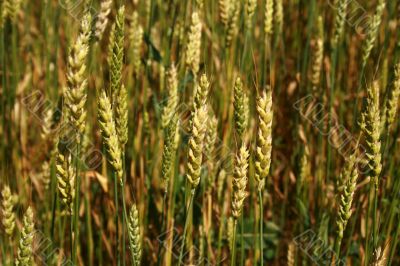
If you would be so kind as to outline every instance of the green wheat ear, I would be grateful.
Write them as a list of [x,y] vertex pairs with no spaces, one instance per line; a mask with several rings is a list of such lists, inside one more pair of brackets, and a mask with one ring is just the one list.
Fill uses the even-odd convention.
[[5,185],[1,193],[2,195],[2,200],[1,204],[2,210],[1,209],[2,219],[2,223],[4,227],[6,233],[10,238],[12,237],[15,226],[15,215],[13,210],[14,206],[14,201],[9,186]]
[[167,82],[166,86],[167,90],[167,102],[165,107],[164,107],[161,120],[162,120],[162,128],[166,128],[171,121],[173,117],[175,114],[178,104],[179,100],[178,93],[178,87],[177,70],[174,64],[172,64],[167,72]]
[[56,173],[58,189],[60,193],[61,200],[66,207],[68,215],[73,215],[73,204],[75,196],[75,182],[76,174],[73,166],[72,155],[62,146],[61,142],[58,146],[58,151],[56,159]]
[[141,239],[140,228],[138,211],[136,205],[137,204],[133,204],[130,210],[129,216],[128,229],[129,240],[132,257],[133,265],[138,266],[140,265],[141,259],[142,250],[141,247]]
[[399,99],[400,93],[400,63],[398,63],[395,67],[395,71],[394,84],[392,90],[390,91],[390,95],[388,100],[387,103],[387,111],[386,116],[387,120],[386,123],[388,127],[389,128],[393,127],[397,113]]
[[234,114],[235,128],[237,133],[239,137],[239,139],[243,139],[243,136],[246,129],[246,125],[247,123],[246,119],[245,106],[244,108],[245,95],[243,89],[243,85],[241,80],[239,76],[235,81],[234,90]]
[[33,256],[32,252],[33,248],[32,246],[34,235],[34,228],[33,213],[31,207],[28,207],[24,216],[23,221],[23,227],[21,233],[18,250],[17,260],[16,261],[16,265],[21,266],[29,266],[34,265]]
[[163,183],[165,192],[169,191],[168,190],[168,184],[171,176],[173,172],[172,171],[174,164],[177,147],[177,136],[179,139],[179,129],[178,122],[176,114],[170,122],[166,130],[165,135],[164,146],[162,158],[162,164],[161,168],[162,178]]

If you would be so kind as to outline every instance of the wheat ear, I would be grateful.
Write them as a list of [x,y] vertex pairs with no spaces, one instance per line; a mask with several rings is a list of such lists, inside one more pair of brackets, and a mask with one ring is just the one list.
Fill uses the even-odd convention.
[[229,13],[231,2],[233,0],[218,0],[218,4],[219,14],[220,19],[225,29],[227,29],[228,22],[229,18]]
[[134,73],[139,74],[141,62],[141,50],[143,42],[143,32],[144,34],[143,28],[139,22],[138,14],[135,10],[132,15],[131,26],[130,24],[129,35],[129,39],[132,46],[132,57],[134,69]]
[[61,199],[67,209],[67,214],[72,215],[73,213],[73,209],[75,194],[75,182],[76,174],[73,167],[72,158],[71,154],[66,150],[65,150],[60,143],[58,146],[58,151],[56,159],[56,172],[58,188],[59,190]]
[[71,122],[78,134],[77,137],[77,141],[79,141],[81,136],[85,133],[85,128],[86,112],[85,107],[87,96],[86,92],[87,82],[85,75],[86,67],[86,63],[89,47],[89,41],[91,30],[91,18],[90,14],[84,15],[81,25],[81,31],[76,41],[72,47],[68,59],[68,66],[67,75],[68,87],[65,91],[65,104],[68,110],[68,116],[69,122]]
[[315,44],[312,62],[312,69],[311,82],[314,88],[314,90],[319,86],[321,77],[322,68],[324,52],[324,41],[323,20],[322,16],[318,16],[317,29],[318,29]]
[[3,189],[1,194],[2,194],[2,223],[4,227],[6,233],[10,238],[12,237],[15,226],[15,215],[13,211],[14,205],[14,201],[9,186],[5,185]]
[[247,173],[248,171],[248,161],[249,153],[244,142],[242,146],[236,159],[236,163],[232,183],[233,192],[232,197],[232,216],[236,219],[238,219],[242,213],[243,203],[247,195],[246,188],[248,181]]
[[335,17],[335,22],[334,33],[332,41],[332,46],[336,46],[343,35],[347,12],[347,9],[349,2],[348,0],[338,0],[336,9],[337,11]]
[[273,25],[274,7],[274,0],[266,0],[265,4],[264,25],[264,31],[267,39],[272,35],[273,31]]
[[117,100],[115,104],[115,118],[116,130],[121,148],[123,152],[126,144],[128,140],[128,93],[126,88],[123,84],[118,92],[117,96]]
[[132,256],[133,264],[133,265],[138,266],[140,265],[141,259],[142,250],[141,247],[141,238],[139,220],[138,210],[137,209],[136,204],[133,204],[130,210],[128,226],[129,238],[130,247]]
[[390,92],[390,96],[387,102],[387,114],[386,112],[387,121],[386,123],[388,127],[389,128],[393,127],[397,113],[399,99],[400,93],[400,63],[398,63],[395,67],[395,71],[394,84],[392,89]]
[[244,103],[244,96],[243,85],[241,80],[239,76],[235,81],[234,90],[234,114],[235,128],[237,133],[239,137],[239,139],[243,139],[243,135],[245,130],[246,130],[246,121]]
[[270,88],[266,92],[262,92],[261,96],[257,100],[258,126],[256,151],[255,170],[255,177],[258,183],[258,190],[262,191],[265,185],[265,179],[269,172],[271,162],[272,140],[272,122],[273,118],[272,103],[272,98]]
[[188,149],[187,174],[187,179],[193,190],[197,187],[200,181],[201,167],[202,162],[204,141],[205,133],[205,127],[207,120],[207,108],[208,107],[204,106],[199,109],[195,109],[193,116],[191,134],[188,144],[189,148]]
[[186,66],[195,74],[199,71],[200,59],[201,44],[202,26],[199,15],[197,12],[193,12],[192,14],[190,30],[188,38],[188,41],[186,49]]
[[164,186],[164,190],[166,194],[168,190],[168,185],[174,164],[176,151],[178,143],[179,137],[179,125],[176,114],[171,120],[166,130],[162,160],[162,168],[161,166],[162,179]]
[[34,235],[34,228],[33,213],[31,207],[28,207],[23,218],[23,227],[21,233],[18,250],[17,260],[16,261],[16,265],[21,266],[29,266],[34,265],[33,256],[33,247],[32,247]]
[[161,120],[162,120],[162,127],[165,128],[167,127],[175,113],[178,105],[179,100],[178,95],[178,87],[177,70],[174,64],[172,64],[167,72],[167,85],[166,83],[167,91],[167,102],[165,107],[164,107]]
[[98,14],[97,19],[95,26],[95,35],[98,40],[101,40],[103,36],[105,30],[107,26],[109,19],[108,17],[111,12],[111,10],[112,0],[103,0],[100,5],[100,10]]
[[240,1],[236,0],[232,0],[230,14],[227,27],[226,32],[225,46],[229,48],[232,45],[233,39],[236,35],[238,31],[239,27],[238,23],[240,12]]
[[123,174],[122,159],[121,160],[122,153],[120,147],[112,110],[110,101],[106,94],[105,90],[100,90],[98,97],[98,118],[102,134],[104,144],[108,153],[108,160],[111,165],[116,173],[121,183],[122,181]]

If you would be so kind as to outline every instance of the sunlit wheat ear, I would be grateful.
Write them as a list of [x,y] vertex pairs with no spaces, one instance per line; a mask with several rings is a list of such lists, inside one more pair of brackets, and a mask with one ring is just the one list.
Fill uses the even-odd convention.
[[144,34],[143,28],[139,21],[138,14],[135,10],[132,15],[131,26],[130,24],[129,33],[129,40],[131,45],[133,65],[134,67],[134,73],[138,74],[140,70],[141,60],[141,52],[143,41],[143,32]]
[[247,30],[251,30],[253,18],[257,4],[257,0],[247,0],[246,3],[246,7],[245,5],[246,11],[246,26]]
[[190,31],[188,35],[188,40],[186,50],[186,65],[195,75],[199,71],[200,59],[201,44],[202,26],[199,16],[197,12],[193,12],[192,16],[191,21]]
[[239,137],[241,140],[246,129],[246,121],[244,105],[244,96],[243,85],[241,80],[239,76],[235,81],[234,90],[234,112],[235,128],[237,133]]
[[207,120],[207,108],[208,107],[204,106],[199,109],[195,109],[193,115],[191,133],[188,144],[187,172],[186,176],[188,181],[191,185],[192,189],[195,189],[198,185],[200,181],[201,168],[202,164],[203,151],[205,132],[205,127]]
[[264,32],[266,36],[266,38],[268,38],[272,35],[273,31],[273,25],[274,7],[274,0],[266,0],[265,4],[264,21]]
[[356,158],[354,154],[347,159],[343,170],[341,174],[340,178],[344,184],[343,190],[342,190],[340,198],[338,217],[336,222],[338,227],[337,232],[339,239],[341,240],[348,221],[352,213],[351,208],[358,177],[358,171],[356,165]]
[[242,212],[244,199],[247,197],[246,187],[248,182],[248,162],[249,152],[245,144],[243,143],[242,147],[241,147],[237,156],[234,170],[234,174],[232,182],[232,186],[233,192],[231,201],[232,215],[235,219],[239,218]]
[[110,36],[109,49],[109,58],[108,58],[110,70],[110,87],[111,103],[113,104],[117,102],[117,96],[122,85],[122,72],[124,52],[124,22],[125,16],[124,14],[125,10],[124,6],[121,6],[118,11],[115,22],[112,27],[112,31]]
[[166,193],[168,189],[168,185],[170,178],[173,173],[172,168],[173,170],[174,164],[176,151],[177,147],[176,140],[177,135],[179,132],[177,117],[175,114],[171,120],[166,130],[165,135],[164,145],[162,159],[162,166],[161,170],[164,189]]
[[196,89],[194,99],[194,108],[197,109],[198,109],[205,105],[206,103],[209,91],[210,84],[206,75],[207,74],[202,74],[201,78],[200,79],[200,83],[197,85],[196,83]]
[[226,30],[227,28],[229,16],[229,11],[231,3],[234,0],[218,0],[219,17],[220,17],[221,22],[223,25]]
[[178,87],[177,70],[174,64],[172,64],[169,69],[167,73],[167,82],[166,86],[167,90],[167,94],[166,105],[163,110],[162,117],[162,127],[165,128],[167,127],[175,113],[178,105],[179,100],[178,95]]
[[122,85],[117,94],[117,101],[115,104],[115,115],[116,129],[122,152],[128,140],[128,93],[126,87]]
[[33,256],[33,247],[32,247],[34,235],[34,226],[33,213],[31,207],[28,207],[25,214],[23,218],[23,227],[21,232],[17,256],[16,265],[21,266],[29,266],[34,265]]
[[129,216],[128,229],[129,240],[132,257],[133,265],[138,266],[140,265],[141,259],[142,250],[141,247],[141,239],[140,228],[138,211],[136,205],[137,204],[133,204],[130,210]]
[[86,63],[89,47],[89,41],[91,30],[90,31],[91,16],[88,14],[84,16],[81,25],[81,31],[77,39],[71,49],[68,59],[67,75],[68,87],[65,91],[65,104],[68,109],[68,121],[71,122],[78,134],[77,139],[79,142],[80,136],[84,134],[85,129],[86,111],[85,107],[87,95],[86,90],[87,84],[86,73]]
[[386,123],[388,127],[389,128],[393,127],[397,113],[398,106],[400,93],[400,63],[398,63],[395,67],[395,74],[393,87],[391,91],[390,92],[389,98],[387,102],[387,111],[386,115],[387,119],[387,123]]
[[383,266],[387,265],[387,261],[385,252],[384,251],[383,252],[381,247],[379,247],[374,251],[373,256],[373,262],[369,265],[374,266]]
[[385,8],[386,5],[385,0],[379,0],[375,13],[370,22],[367,31],[367,36],[362,49],[362,63],[364,67],[368,60],[368,59],[373,48],[378,34],[379,28],[381,24],[383,12]]
[[313,54],[312,63],[312,67],[311,82],[315,90],[319,86],[321,77],[322,68],[324,52],[324,37],[323,24],[323,20],[322,16],[319,16],[318,19],[318,26],[317,24],[318,30],[317,37],[315,41],[315,45]]
[[258,190],[262,191],[265,185],[265,180],[269,173],[271,162],[272,140],[272,122],[273,118],[272,103],[272,98],[270,88],[266,92],[262,92],[261,96],[258,97],[257,102],[258,125],[257,138],[256,148],[255,163],[255,177],[258,183]]
[[14,201],[9,186],[5,185],[1,193],[2,195],[1,209],[2,221],[3,226],[6,233],[10,238],[12,237],[15,226],[15,215],[13,210],[14,206]]
[[45,140],[49,137],[51,132],[52,122],[53,111],[50,107],[44,114],[43,119],[42,117],[41,133],[40,135],[43,140]]
[[101,40],[103,36],[105,30],[107,26],[109,19],[108,17],[111,11],[112,0],[103,0],[100,5],[100,10],[98,14],[97,19],[95,26],[95,35],[98,40]]
[[283,4],[283,0],[275,0],[275,26],[276,32],[279,36],[282,32],[284,19]]
[[379,93],[379,84],[376,80],[372,86],[368,87],[367,92],[367,100],[366,109],[362,115],[361,128],[365,136],[366,140],[366,155],[368,159],[368,164],[371,176],[371,180],[375,185],[376,188],[378,185],[378,179],[381,172],[382,167],[381,160],[381,144],[380,135],[381,131],[380,129],[381,123],[380,116]]
[[226,34],[226,38],[225,43],[226,47],[230,47],[232,44],[234,38],[237,34],[239,26],[238,23],[240,12],[240,1],[236,0],[232,0],[231,5],[231,9],[227,27]]
[[337,45],[339,41],[342,37],[344,31],[345,21],[346,21],[347,9],[349,2],[348,0],[340,0],[336,1],[337,5],[335,8],[336,9],[335,22],[333,37],[332,41],[332,45],[335,46]]
[[122,155],[116,130],[116,126],[113,118],[113,114],[110,101],[105,92],[105,90],[100,90],[97,101],[98,103],[98,119],[101,130],[104,146],[105,144],[108,155],[108,160],[110,164],[113,168],[116,173],[121,183],[122,182],[123,172],[122,161],[121,157]]
[[61,200],[66,207],[68,215],[73,215],[73,204],[75,196],[75,182],[76,174],[74,170],[73,162],[71,154],[67,151],[59,144],[58,152],[56,159],[56,172],[58,188],[60,195]]
[[287,257],[287,266],[295,266],[295,257],[296,247],[293,241],[291,241],[288,246]]
[[2,20],[1,18],[3,24],[5,20],[9,18],[13,23],[15,23],[17,19],[18,12],[19,12],[21,8],[22,0],[5,0],[3,1],[2,2],[2,6],[0,2],[0,7],[2,7]]

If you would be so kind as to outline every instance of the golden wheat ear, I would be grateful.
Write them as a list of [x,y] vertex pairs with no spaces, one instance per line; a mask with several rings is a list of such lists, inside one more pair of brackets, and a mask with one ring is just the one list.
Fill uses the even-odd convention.
[[247,195],[246,188],[248,181],[248,162],[249,152],[244,142],[240,149],[236,159],[236,163],[232,183],[233,192],[231,205],[232,211],[232,216],[237,220],[240,216],[242,212],[243,207],[243,203]]
[[2,195],[2,200],[1,204],[2,210],[1,209],[2,219],[2,223],[4,227],[4,229],[7,235],[11,238],[13,234],[15,226],[15,215],[13,210],[14,206],[14,201],[9,186],[5,185],[1,193]]
[[128,233],[131,252],[132,255],[133,265],[138,266],[140,265],[141,259],[142,250],[141,245],[141,239],[140,228],[138,211],[136,205],[137,204],[133,204],[130,210],[129,216],[128,229]]

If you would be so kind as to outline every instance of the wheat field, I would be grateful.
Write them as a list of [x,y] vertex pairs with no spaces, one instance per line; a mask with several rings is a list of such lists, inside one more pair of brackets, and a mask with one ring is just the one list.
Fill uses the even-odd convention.
[[0,265],[179,265],[400,265],[400,172],[397,164],[400,160],[398,111],[400,91],[400,2],[391,0],[132,0],[0,0]]

